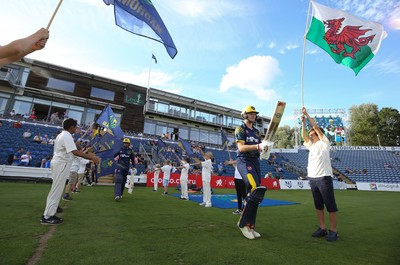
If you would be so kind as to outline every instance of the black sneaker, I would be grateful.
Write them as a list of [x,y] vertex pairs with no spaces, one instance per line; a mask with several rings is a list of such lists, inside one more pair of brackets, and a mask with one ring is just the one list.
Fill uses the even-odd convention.
[[326,229],[322,229],[319,227],[312,235],[312,237],[323,237],[327,235],[327,231]]
[[336,232],[329,230],[329,232],[327,236],[326,235],[326,240],[330,242],[334,242],[338,240],[339,238],[338,232],[336,230]]
[[50,218],[46,219],[45,219],[43,215],[41,219],[41,224],[46,225],[58,225],[63,223],[63,220],[60,218],[56,216],[51,216]]
[[236,214],[241,214],[242,212],[242,210],[238,209],[237,209],[231,213]]
[[62,199],[66,201],[70,201],[74,199],[67,193],[65,193],[62,198]]
[[64,210],[60,207],[57,207],[57,211],[55,212],[60,213],[64,212],[62,211]]

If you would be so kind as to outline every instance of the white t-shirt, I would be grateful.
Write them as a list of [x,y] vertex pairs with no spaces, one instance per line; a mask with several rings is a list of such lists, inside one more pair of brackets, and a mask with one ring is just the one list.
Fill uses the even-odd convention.
[[160,169],[164,172],[164,176],[163,179],[167,179],[168,180],[170,179],[170,175],[172,167],[171,165],[165,165]]
[[181,174],[180,179],[183,180],[188,180],[188,173],[190,166],[189,164],[185,162],[182,169],[181,170]]
[[323,138],[315,143],[312,143],[311,140],[303,145],[309,150],[308,163],[307,171],[308,173],[308,177],[312,178],[316,178],[326,176],[332,176],[332,169],[330,159],[330,145],[329,141],[325,135]]
[[238,170],[237,171],[237,167],[235,167],[234,178],[237,179],[242,179],[242,177]]
[[73,154],[71,152],[75,150],[77,150],[76,145],[71,134],[67,131],[64,130],[56,137],[54,145],[54,153],[53,157],[52,162],[71,162],[73,158]]
[[31,156],[26,154],[22,155],[21,156],[21,162],[29,163],[30,161]]
[[75,155],[72,161],[72,164],[70,170],[70,172],[78,172],[78,171],[80,167],[80,158],[76,156]]
[[86,165],[91,161],[80,157],[79,160],[79,168],[77,173],[79,174],[83,174],[85,172],[86,166]]
[[211,180],[212,164],[211,159],[209,159],[202,162],[202,181],[210,182]]

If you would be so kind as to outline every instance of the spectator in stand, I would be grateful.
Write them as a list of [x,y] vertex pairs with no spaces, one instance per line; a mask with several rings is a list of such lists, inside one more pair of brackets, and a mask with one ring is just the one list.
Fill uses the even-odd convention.
[[41,144],[42,140],[42,138],[40,134],[40,131],[38,134],[34,136],[33,141],[39,144]]
[[0,127],[4,126],[3,125],[3,122],[1,120],[0,122]]
[[18,129],[22,126],[22,125],[20,121],[17,121],[13,123],[12,127]]
[[36,112],[34,108],[33,107],[31,114],[30,113],[29,119],[36,120],[37,119],[36,114]]
[[48,144],[49,140],[48,136],[46,133],[42,139],[41,145],[42,144]]
[[27,154],[21,155],[21,163],[20,161],[19,166],[29,166],[29,165],[32,160],[31,154],[28,150],[26,153]]
[[41,164],[41,166],[39,167],[44,168],[50,168],[52,156],[47,156],[46,158],[42,159]]
[[168,131],[165,135],[165,137],[168,141],[170,139],[170,135]]
[[21,157],[23,152],[23,148],[21,147],[20,146],[15,154],[14,152],[13,161],[11,165],[13,166],[17,166],[19,165],[21,161]]
[[49,38],[49,30],[42,28],[33,34],[25,38],[16,40],[6,45],[0,47],[0,67],[6,64],[20,60],[23,57],[33,52],[44,48],[48,38]]
[[24,120],[30,119],[29,118],[29,114],[27,113],[26,112],[23,116]]
[[50,121],[51,123],[55,123],[59,120],[58,116],[58,112],[53,112],[55,113],[52,113],[50,117]]
[[218,176],[222,176],[225,172],[224,166],[221,161],[218,165]]
[[11,118],[13,118],[14,117],[16,113],[15,114],[15,110],[12,110],[10,113]]
[[23,133],[22,137],[26,139],[30,138],[32,134],[30,130],[31,129],[26,129],[28,130]]
[[54,145],[54,140],[55,142],[54,136],[51,136],[51,137],[48,142],[49,145]]

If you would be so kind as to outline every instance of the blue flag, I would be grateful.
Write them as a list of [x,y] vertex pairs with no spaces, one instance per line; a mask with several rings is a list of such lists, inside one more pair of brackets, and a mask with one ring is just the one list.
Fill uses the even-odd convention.
[[186,150],[185,151],[188,156],[192,156],[193,154],[193,152],[190,144],[186,141],[180,137],[179,136],[179,141],[178,145],[180,146],[182,150]]
[[167,29],[157,11],[150,0],[103,0],[106,5],[113,4],[116,24],[120,27],[134,34],[155,40],[156,41],[163,43],[168,53],[172,59],[177,55],[177,49]]
[[222,128],[221,127],[221,131],[222,145],[223,146],[222,149],[225,150],[223,149],[227,148],[229,141],[227,137]]
[[101,160],[101,161],[97,168],[97,178],[101,178],[100,177],[112,174],[114,174],[115,170],[115,164],[113,159],[116,152],[115,150],[111,149],[109,150],[108,150],[97,153],[96,154]]
[[107,128],[107,132],[115,136],[116,138],[121,139],[124,135],[123,131],[122,130],[118,124],[118,122],[110,106],[108,105],[107,105],[100,115],[96,121],[96,123],[105,128]]
[[158,138],[157,145],[157,153],[159,154],[168,146],[159,138]]

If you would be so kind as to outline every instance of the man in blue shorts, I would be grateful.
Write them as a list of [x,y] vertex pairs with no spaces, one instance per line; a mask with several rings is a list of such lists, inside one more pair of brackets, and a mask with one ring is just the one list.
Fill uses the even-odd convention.
[[[337,223],[337,207],[334,195],[332,176],[332,169],[330,159],[330,143],[323,131],[309,115],[305,107],[303,107],[302,110],[303,116],[301,117],[302,123],[302,136],[304,140],[304,146],[309,150],[308,165],[308,176],[319,223],[319,228],[311,235],[314,237],[326,237],[327,241],[333,242],[338,240]],[[330,226],[329,232],[327,231],[324,219],[324,204],[329,212]],[[306,134],[306,117],[312,128]]]

